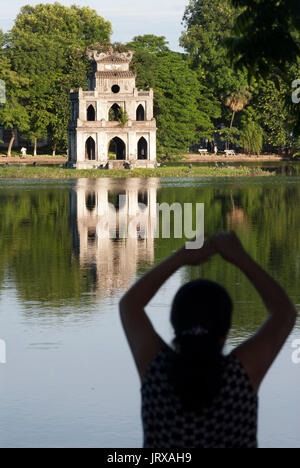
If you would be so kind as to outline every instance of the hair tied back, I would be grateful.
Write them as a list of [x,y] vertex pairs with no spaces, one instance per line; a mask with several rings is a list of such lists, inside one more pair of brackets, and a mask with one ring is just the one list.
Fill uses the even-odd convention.
[[200,326],[187,330],[183,331],[181,334],[181,336],[203,336],[208,334],[208,330]]

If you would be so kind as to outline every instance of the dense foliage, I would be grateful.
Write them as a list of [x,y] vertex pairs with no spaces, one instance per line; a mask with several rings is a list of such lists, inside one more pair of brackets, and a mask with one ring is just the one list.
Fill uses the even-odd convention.
[[[135,51],[132,68],[137,75],[137,88],[154,88],[154,111],[158,126],[158,153],[165,158],[187,151],[196,144],[207,145],[211,150],[215,143],[223,148],[233,146],[238,150],[253,154],[261,151],[294,154],[299,153],[297,136],[300,131],[300,106],[292,103],[292,82],[300,77],[299,46],[299,3],[294,0],[267,1],[263,0],[190,0],[183,18],[184,30],[180,39],[185,55],[171,51],[165,38],[148,34],[136,37],[128,44],[114,44],[115,49],[121,51],[131,48]],[[47,138],[55,155],[56,150],[67,151],[67,129],[70,109],[69,88],[86,88],[91,65],[86,56],[86,49],[92,47],[105,51],[110,47],[111,24],[87,7],[66,7],[56,3],[22,7],[11,31],[4,35],[0,30],[0,79],[6,82],[7,102],[0,110],[0,124],[12,133],[8,153],[14,144],[15,133],[13,129],[18,128],[22,135],[33,142],[36,154],[38,141]],[[120,122],[126,126],[126,115]],[[273,9],[267,8],[270,2],[275,5]]]
[[[3,185],[0,191],[0,287],[2,278],[10,278],[14,280],[18,296],[22,302],[35,301],[48,313],[67,313],[68,306],[78,304],[87,300],[86,294],[96,290],[106,292],[101,282],[105,282],[105,278],[97,277],[93,269],[94,265],[81,262],[77,247],[78,235],[76,227],[76,219],[70,217],[71,192],[74,185],[73,181],[68,185],[49,184],[27,185],[21,184],[17,187]],[[236,230],[250,254],[277,277],[293,298],[299,294],[300,271],[299,267],[300,241],[299,229],[300,223],[300,210],[295,210],[300,196],[300,186],[289,179],[272,179],[269,184],[267,179],[262,183],[249,180],[246,185],[232,179],[223,183],[195,184],[186,189],[184,184],[175,187],[169,184],[162,185],[157,192],[157,203],[175,203],[206,203],[205,229],[208,235],[221,230]],[[185,269],[183,281],[201,276],[215,280],[226,286],[232,294],[235,301],[247,301],[247,316],[242,315],[240,310],[236,311],[235,320],[250,323],[254,328],[262,317],[263,306],[259,307],[252,287],[240,271],[217,257],[212,262],[200,267]],[[167,241],[159,237],[155,242],[155,263],[182,246],[182,239],[172,238]],[[123,249],[124,244],[117,243],[118,249]]]
[[173,52],[168,49],[164,39],[149,35],[142,37],[137,37],[127,46],[136,51],[134,58],[133,67],[137,75],[137,86],[144,89],[153,88],[154,92],[154,113],[157,120],[158,130],[158,150],[161,155],[173,154],[179,151],[187,151],[190,146],[199,140],[199,129],[204,130],[210,126],[209,115],[202,115],[198,102],[201,91],[200,85],[195,72],[189,67],[189,63],[181,54]]
[[[86,87],[90,65],[85,52],[87,47],[92,45],[96,41],[109,41],[111,33],[111,24],[101,17],[94,11],[86,7],[82,8],[75,6],[69,8],[57,3],[53,4],[40,4],[35,7],[27,6],[22,8],[11,31],[6,35],[5,56],[9,59],[12,70],[22,79],[26,78],[29,82],[27,99],[22,103],[27,113],[29,120],[29,128],[25,135],[35,142],[35,152],[36,150],[37,139],[49,137],[54,150],[58,145],[66,149],[67,135],[67,126],[69,118],[69,92],[70,88]],[[13,123],[22,131],[17,120]]]
[[[213,123],[218,128],[221,122],[222,128],[223,140],[228,140],[248,152],[249,148],[244,146],[245,138],[237,139],[237,132],[228,130],[232,125],[232,117],[238,130],[245,129],[245,121],[256,123],[249,125],[263,135],[263,149],[269,152],[290,153],[293,143],[293,137],[297,132],[299,124],[299,108],[291,103],[292,81],[300,76],[300,70],[295,56],[289,56],[289,64],[288,71],[284,72],[283,62],[276,63],[271,61],[272,50],[275,56],[276,42],[260,37],[259,48],[255,42],[251,42],[251,34],[248,35],[247,24],[242,21],[251,9],[256,10],[256,20],[268,25],[275,13],[261,7],[265,4],[265,0],[254,1],[250,0],[191,0],[184,15],[185,30],[181,38],[181,43],[193,61],[193,67],[197,72],[199,80],[208,87],[211,93],[222,108],[222,117]],[[250,81],[251,69],[250,60],[259,60],[263,48],[265,56],[270,53],[269,73],[264,75],[257,73]],[[238,31],[242,34],[242,28],[244,32],[244,59],[243,66],[233,66],[231,60],[235,55],[237,63],[240,56],[237,52],[236,43],[231,37]],[[234,109],[230,104],[237,96],[243,96],[236,108],[237,116],[229,114],[229,108],[234,113]],[[256,23],[253,34],[263,34],[265,28]],[[228,52],[228,44],[231,45],[231,53]]]
[[291,63],[296,63],[300,53],[299,33],[300,25],[300,5],[298,0],[232,0],[232,4],[236,7],[241,9],[240,13],[236,19],[232,31],[231,35],[227,43],[231,51],[231,55],[234,59],[236,68],[246,68],[250,74],[261,75],[268,78],[273,66],[278,66],[281,70],[286,71],[289,69]]
[[[245,70],[248,74],[249,79],[253,77],[267,81],[269,90],[273,83],[281,93],[277,102],[279,113],[275,118],[287,116],[288,126],[283,122],[284,131],[279,132],[285,141],[285,147],[293,150],[296,141],[300,134],[300,106],[294,106],[290,99],[292,82],[300,77],[300,62],[299,58],[300,48],[300,5],[299,0],[231,0],[234,6],[241,9],[240,13],[236,19],[231,33],[231,37],[227,38],[226,43],[232,63],[236,70]],[[283,134],[288,130],[293,137],[289,142]],[[266,105],[271,106],[271,98]],[[285,110],[282,109],[285,102]]]

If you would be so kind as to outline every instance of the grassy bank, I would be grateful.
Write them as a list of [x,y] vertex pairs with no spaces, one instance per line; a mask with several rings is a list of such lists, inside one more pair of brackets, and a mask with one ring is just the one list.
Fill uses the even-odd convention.
[[0,178],[18,178],[47,179],[63,179],[86,178],[97,178],[101,177],[122,178],[128,178],[132,177],[139,178],[176,178],[215,177],[239,177],[244,176],[248,177],[255,176],[270,176],[271,174],[258,168],[240,167],[199,167],[195,166],[191,169],[184,166],[162,167],[155,169],[116,170],[79,170],[67,169],[60,167],[30,167],[0,166]]

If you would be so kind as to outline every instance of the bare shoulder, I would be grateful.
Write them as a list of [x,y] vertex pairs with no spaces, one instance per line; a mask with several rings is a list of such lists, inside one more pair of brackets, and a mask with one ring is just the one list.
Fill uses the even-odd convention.
[[144,310],[139,310],[136,314],[134,311],[122,313],[121,311],[121,320],[130,348],[133,357],[141,380],[143,382],[149,365],[154,358],[166,345],[164,341],[156,331]]
[[264,379],[285,343],[295,323],[295,317],[286,315],[284,318],[276,316],[270,316],[256,333],[236,348],[233,353],[239,360],[245,369],[255,390],[258,391]]

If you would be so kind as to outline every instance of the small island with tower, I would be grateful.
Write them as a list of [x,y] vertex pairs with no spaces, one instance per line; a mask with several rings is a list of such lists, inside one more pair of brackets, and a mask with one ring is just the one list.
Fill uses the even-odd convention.
[[93,62],[93,73],[90,77],[88,91],[79,90],[70,92],[71,108],[71,115],[68,130],[69,148],[68,167],[78,169],[95,169],[100,168],[119,169],[128,167],[137,168],[153,168],[156,164],[156,121],[153,115],[153,90],[144,91],[136,89],[136,77],[129,68],[134,53],[130,51],[121,53],[116,51],[111,47],[108,51],[103,53],[93,50],[88,50],[87,54]]

